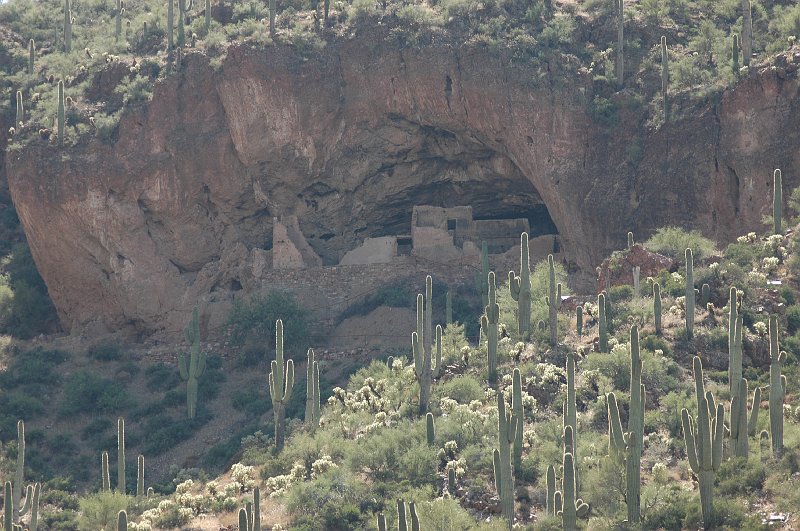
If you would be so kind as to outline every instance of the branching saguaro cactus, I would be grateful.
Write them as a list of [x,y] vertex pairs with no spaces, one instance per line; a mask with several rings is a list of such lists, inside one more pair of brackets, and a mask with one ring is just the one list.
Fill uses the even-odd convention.
[[685,291],[685,323],[687,339],[693,338],[693,332],[695,309],[695,291],[693,277],[693,256],[691,248],[687,248],[685,252],[686,268]]
[[[18,438],[18,447],[15,471],[14,483],[7,482],[10,493],[6,491],[6,513],[9,523],[18,523],[21,517],[25,515],[30,511],[32,520],[38,520],[38,505],[40,484],[24,486],[25,440],[25,429],[23,420],[19,420],[17,424]],[[23,505],[22,498],[22,494],[23,488],[25,491],[25,499]]]
[[748,393],[748,383],[746,379],[741,378],[739,383],[736,387],[738,393],[732,397],[731,406],[730,435],[730,445],[734,456],[748,458],[749,456],[749,437],[754,437],[758,420],[761,396],[761,391],[760,387],[756,387],[753,396],[753,406],[750,411],[749,420],[748,419],[747,397]]
[[769,401],[770,430],[772,450],[774,458],[780,458],[783,453],[783,407],[786,391],[786,377],[781,374],[782,365],[786,360],[786,352],[779,352],[777,319],[774,315],[769,317],[770,351],[770,378]]
[[782,175],[780,169],[775,169],[773,179],[773,234],[782,234],[782,227],[781,223],[782,211]]
[[420,386],[419,397],[419,414],[425,414],[428,410],[428,406],[432,381],[432,373],[430,351],[426,352],[424,348],[424,299],[422,294],[417,294],[417,331],[412,333],[412,349],[414,361],[415,374]]
[[558,341],[558,320],[557,322],[558,313],[561,303],[561,295],[562,287],[560,283],[556,283],[555,266],[553,255],[548,255],[549,277],[549,294],[546,298],[546,303],[548,307],[550,340],[550,346],[555,347]]
[[627,493],[626,495],[628,522],[634,524],[639,522],[641,518],[640,502],[641,468],[641,458],[643,447],[643,434],[645,402],[645,388],[642,382],[642,363],[640,356],[638,328],[635,324],[631,327],[630,338],[630,353],[631,357],[630,370],[630,403],[627,433],[623,433],[616,398],[613,392],[607,395],[609,422],[609,454],[616,462],[625,464]]
[[255,486],[253,494],[253,502],[247,502],[245,508],[239,510],[239,529],[242,531],[261,531],[260,514],[260,488]]
[[517,420],[518,424],[513,445],[513,464],[515,470],[519,470],[522,464],[523,442],[524,408],[522,400],[522,388],[521,371],[516,367],[513,371],[512,382],[512,411],[513,415]]
[[118,419],[118,450],[117,471],[118,476],[117,479],[117,490],[119,494],[126,494],[125,459],[125,431],[124,418],[120,417]]
[[514,482],[511,451],[519,424],[516,415],[505,411],[505,400],[502,393],[498,391],[497,395],[498,415],[498,448],[494,449],[493,456],[495,484],[501,504],[502,514],[506,520],[508,529],[512,528],[514,520]]
[[527,232],[522,232],[520,239],[520,275],[516,276],[513,271],[509,271],[508,276],[510,290],[512,298],[518,303],[518,330],[521,335],[527,334],[530,330],[531,312],[531,293],[530,270],[529,239]]
[[488,380],[491,385],[497,384],[497,352],[498,336],[499,306],[496,301],[495,273],[490,271],[487,277],[488,281],[488,304],[486,305],[484,314],[481,318],[481,329],[484,336],[487,340],[488,374]]
[[661,336],[662,332],[662,308],[661,287],[659,283],[655,282],[653,285],[653,300],[654,322],[655,332],[657,336]]
[[308,358],[307,365],[307,380],[305,417],[305,421],[313,433],[320,421],[320,413],[321,409],[320,404],[319,373],[319,367],[313,349],[309,349],[307,354]]
[[661,48],[661,65],[662,69],[661,74],[662,88],[663,106],[664,118],[665,124],[669,119],[668,95],[669,81],[669,61],[668,50],[666,40],[666,36],[661,36],[660,46]]
[[722,458],[723,440],[725,431],[724,420],[724,408],[722,404],[715,405],[713,396],[710,392],[706,394],[704,389],[702,365],[701,359],[695,355],[693,359],[693,367],[697,404],[697,415],[696,420],[685,407],[682,411],[682,425],[685,439],[686,451],[691,469],[698,478],[704,527],[708,529],[712,520],[713,506],[713,486],[716,473],[719,469]]
[[598,304],[597,302],[599,316],[598,319],[598,333],[599,335],[598,348],[600,352],[608,352],[608,328],[606,312],[606,298],[604,293],[600,293],[598,296]]
[[200,337],[198,307],[194,307],[191,320],[187,326],[185,333],[186,340],[191,344],[189,357],[182,353],[179,358],[179,369],[181,378],[187,382],[187,402],[188,418],[192,419],[196,417],[196,412],[198,392],[198,378],[203,374],[206,364],[206,354],[200,350]]
[[65,133],[65,108],[64,85],[63,80],[59,80],[58,85],[58,97],[57,120],[57,132],[59,147],[63,146]]
[[281,452],[284,446],[285,432],[285,408],[291,396],[294,380],[294,365],[293,360],[284,361],[283,324],[279,318],[276,322],[276,360],[271,361],[271,370],[268,377],[269,392],[271,397],[274,415],[276,452]]
[[[589,505],[579,498],[576,499],[577,494],[576,481],[576,473],[573,454],[566,450],[563,457],[563,469],[562,486],[561,493],[557,492],[555,496],[555,502],[557,513],[562,518],[562,528],[566,531],[573,531],[577,530],[577,518],[583,518],[587,516],[589,512]],[[569,427],[565,427],[565,440],[570,436],[567,432],[571,431]],[[569,448],[565,446],[565,450]]]
[[749,66],[752,55],[752,30],[751,4],[750,0],[741,0],[743,15],[741,42],[742,46],[742,61],[744,66]]

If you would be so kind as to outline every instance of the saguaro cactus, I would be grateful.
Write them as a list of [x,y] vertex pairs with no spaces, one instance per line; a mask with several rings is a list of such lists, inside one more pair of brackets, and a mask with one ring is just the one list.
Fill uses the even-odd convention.
[[567,395],[563,404],[563,425],[564,429],[570,427],[571,436],[570,447],[570,452],[575,458],[577,454],[577,413],[575,383],[575,359],[574,354],[571,350],[567,352],[566,362],[567,388]]
[[15,127],[19,127],[24,121],[24,112],[23,99],[22,92],[18,90],[16,93],[16,116]]
[[669,63],[668,50],[666,40],[666,36],[661,36],[661,64],[662,70],[661,74],[662,88],[663,105],[664,119],[665,123],[669,121],[668,106],[669,71]]
[[[15,523],[19,522],[19,519],[30,511],[34,500],[34,492],[38,490],[39,485],[34,486],[32,485],[24,486],[25,438],[24,422],[20,419],[17,424],[18,438],[18,449],[16,462],[14,483],[10,484],[11,492],[11,496],[6,495],[6,502],[11,502],[11,510],[6,509],[8,515],[10,515],[10,522]],[[25,500],[23,505],[22,501],[22,494],[23,488],[25,491]],[[38,512],[38,496],[36,496],[37,510]]]
[[398,531],[408,531],[407,518],[405,505],[404,501],[397,499],[398,517]]
[[491,385],[497,383],[497,355],[498,333],[499,307],[496,301],[495,275],[493,271],[488,273],[488,303],[485,308],[485,312],[481,319],[481,329],[484,336],[487,340],[488,374],[488,380]]
[[125,495],[126,491],[125,462],[125,437],[124,418],[120,417],[118,419],[118,442],[117,479],[117,489],[118,493]]
[[515,470],[520,470],[522,462],[523,440],[524,408],[522,400],[522,389],[521,372],[517,367],[513,371],[512,382],[512,411],[517,420],[518,424],[513,445],[513,464]]
[[732,69],[734,76],[739,76],[739,56],[740,48],[738,36],[737,34],[733,34],[732,39]]
[[446,293],[446,324],[448,325],[453,323],[453,315],[452,298],[452,294],[449,290]]
[[110,484],[109,461],[108,451],[103,451],[101,454],[101,487],[103,492],[110,492],[111,489]]
[[549,465],[546,474],[546,514],[549,516],[556,516],[557,511],[556,496],[556,486],[555,469],[553,465]]
[[653,299],[654,321],[655,332],[657,336],[660,336],[662,332],[662,309],[661,288],[659,283],[655,282],[653,285]]
[[770,378],[769,401],[770,430],[772,450],[774,458],[781,458],[783,451],[783,407],[786,391],[786,377],[781,374],[782,366],[786,359],[786,352],[780,352],[778,348],[778,338],[777,319],[774,315],[769,317],[770,351]]
[[748,419],[747,397],[748,393],[748,383],[746,379],[741,378],[739,383],[736,387],[738,394],[732,397],[731,406],[730,435],[731,442],[730,447],[732,448],[734,456],[748,458],[749,456],[749,437],[755,436],[756,427],[759,413],[761,396],[761,391],[760,387],[756,387],[753,396],[753,406],[750,411],[749,420]]
[[34,39],[30,39],[28,46],[28,66],[27,73],[32,76],[34,72],[35,60],[35,43]]
[[514,482],[511,452],[512,445],[516,438],[516,433],[519,425],[516,416],[511,413],[507,413],[505,409],[505,401],[502,393],[497,392],[498,414],[498,448],[494,449],[493,456],[495,484],[501,502],[502,514],[507,521],[508,530],[512,528],[514,520]]
[[579,305],[576,308],[576,332],[578,337],[582,337],[583,321],[583,306]]
[[270,34],[273,38],[275,35],[275,30],[276,10],[277,12],[276,4],[276,0],[269,0],[269,14],[270,18],[269,22]]
[[701,502],[701,506],[705,528],[709,528],[713,509],[713,489],[715,474],[719,469],[722,458],[723,440],[725,431],[724,418],[724,408],[721,403],[715,406],[712,417],[713,396],[710,392],[706,394],[704,389],[702,365],[701,359],[695,355],[693,359],[693,367],[697,404],[697,419],[693,417],[686,408],[682,409],[682,424],[685,440],[686,450],[691,469],[698,478]]
[[442,362],[442,339],[443,331],[441,325],[437,324],[436,328],[435,339],[435,352],[434,350],[435,365],[432,370],[432,376],[437,379],[442,373],[443,369]]
[[729,386],[732,398],[738,396],[738,386],[742,377],[742,319],[738,312],[738,306],[737,289],[731,286],[729,293],[728,345],[729,355],[729,366],[728,370]]
[[59,146],[63,146],[65,131],[65,108],[64,85],[63,80],[59,80],[58,85],[58,98],[57,121],[57,133]]
[[72,24],[74,20],[71,9],[71,0],[65,0],[64,11],[64,24],[63,28],[64,40],[64,51],[68,53],[71,51],[72,29]]
[[137,484],[136,497],[142,497],[146,495],[145,487],[144,472],[145,474],[144,465],[145,467],[144,458],[143,454],[137,457]]
[[205,0],[205,30],[207,34],[209,30],[211,22],[211,0]]
[[558,341],[558,330],[557,313],[561,303],[561,295],[562,287],[560,283],[556,283],[555,268],[554,259],[552,255],[548,255],[549,277],[549,294],[546,298],[546,303],[548,307],[550,340],[550,346],[555,347]]
[[577,518],[582,518],[589,514],[589,506],[581,498],[576,499],[577,494],[576,489],[576,474],[574,462],[574,457],[570,452],[565,452],[563,458],[563,471],[561,497],[561,504],[556,506],[558,513],[562,519],[562,526],[565,531],[573,531],[577,530]]
[[527,334],[530,330],[531,310],[530,256],[529,253],[529,238],[527,232],[522,232],[520,239],[520,275],[516,276],[513,271],[509,271],[508,276],[510,292],[512,297],[518,304],[518,330],[521,335]]
[[125,12],[124,4],[123,0],[116,0],[115,21],[115,41],[119,41],[121,35],[122,29],[122,17]]
[[245,508],[239,510],[239,527],[240,531],[261,531],[260,516],[260,491],[259,487],[255,487],[253,493],[253,502],[247,502]]
[[178,0],[179,16],[177,27],[177,37],[176,44],[179,49],[182,49],[185,45],[185,0]]
[[624,86],[624,0],[615,0],[617,19],[617,45],[616,68],[616,74],[619,88]]
[[435,425],[434,418],[432,413],[428,412],[426,415],[426,439],[428,446],[435,446]]
[[411,527],[412,531],[420,531],[420,524],[418,516],[416,510],[415,502],[411,501],[413,502],[409,502],[409,510],[411,521]]
[[782,232],[781,220],[782,214],[782,177],[780,169],[775,169],[773,179],[773,234],[781,234]]
[[640,504],[641,464],[641,458],[643,447],[643,433],[645,402],[645,388],[642,382],[642,363],[640,356],[638,327],[634,324],[631,328],[630,337],[630,403],[627,433],[623,433],[615,394],[611,393],[607,396],[609,421],[609,453],[618,463],[625,463],[627,492],[626,496],[628,519],[628,523],[638,523],[641,518]]
[[116,527],[117,531],[127,531],[127,514],[125,510],[121,510],[118,514],[117,523]]
[[174,46],[174,0],[167,0],[167,37],[168,51],[172,50]]
[[751,6],[750,0],[741,0],[743,14],[742,35],[742,61],[744,66],[749,66],[752,55],[752,29]]
[[685,252],[686,268],[685,293],[685,323],[687,339],[691,339],[693,336],[693,331],[695,308],[695,291],[693,279],[693,256],[691,248],[687,248]]
[[608,352],[608,328],[606,312],[606,298],[604,293],[600,293],[598,296],[598,301],[597,305],[599,314],[598,319],[598,333],[599,335],[598,348],[600,352]]
[[185,337],[191,344],[189,357],[182,353],[179,358],[179,369],[181,378],[187,382],[187,400],[188,418],[193,419],[196,415],[196,411],[198,392],[198,378],[203,374],[206,364],[206,354],[200,350],[200,337],[198,308],[195,306],[193,310],[192,317],[185,331]]
[[630,250],[632,249],[635,243],[634,238],[634,234],[630,230],[627,234],[627,249]]
[[315,354],[313,349],[309,349],[307,354],[308,358],[307,365],[307,390],[305,416],[305,421],[312,431],[319,425],[321,408],[320,403],[319,374],[319,368],[318,363],[315,359]]
[[276,359],[271,362],[271,370],[268,377],[269,390],[272,402],[275,427],[275,443],[277,452],[283,451],[285,435],[285,408],[291,396],[294,380],[294,365],[293,360],[284,361],[283,326],[282,320],[278,319],[276,323]]
[[640,266],[634,266],[632,269],[633,282],[634,292],[635,297],[638,298],[640,295]]
[[415,374],[420,386],[419,397],[419,413],[423,414],[427,413],[432,381],[432,372],[430,351],[425,352],[424,345],[424,299],[422,294],[417,294],[417,331],[412,332],[412,349],[414,360]]

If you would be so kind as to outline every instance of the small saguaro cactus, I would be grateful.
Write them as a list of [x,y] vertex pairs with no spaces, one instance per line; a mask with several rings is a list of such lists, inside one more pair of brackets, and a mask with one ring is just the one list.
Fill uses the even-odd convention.
[[506,520],[508,529],[512,528],[514,520],[514,482],[512,462],[512,445],[516,438],[516,434],[519,424],[516,415],[506,411],[504,398],[502,392],[497,392],[498,416],[498,448],[494,449],[493,457],[495,484],[501,504],[502,514]]
[[435,365],[432,370],[432,374],[434,378],[440,377],[443,371],[442,358],[443,351],[442,350],[442,342],[443,330],[441,326],[437,324],[436,328],[435,339],[435,351],[434,355],[435,361]]
[[638,298],[640,295],[640,270],[641,272],[640,266],[634,266],[632,269],[633,282],[634,292],[635,297]]
[[211,0],[205,0],[205,30],[207,34],[209,30],[211,22]]
[[435,424],[433,415],[430,411],[426,415],[426,439],[428,446],[435,446]]
[[456,490],[456,476],[455,469],[451,467],[452,468],[448,468],[447,483],[447,487],[448,491],[451,495],[455,494]]
[[782,234],[782,229],[781,221],[782,213],[782,175],[780,169],[775,169],[773,179],[773,234]]
[[510,292],[513,300],[517,301],[518,305],[518,330],[521,335],[525,335],[530,330],[531,312],[531,293],[530,270],[529,239],[527,232],[522,232],[520,239],[520,275],[517,277],[513,271],[509,271],[508,277]]
[[35,54],[36,56],[35,47],[35,43],[34,39],[30,39],[28,46],[28,64],[27,73],[32,76],[34,72],[35,60]]
[[724,408],[721,403],[714,407],[713,394],[705,392],[701,359],[696,355],[693,359],[693,370],[695,382],[695,391],[697,403],[697,415],[696,420],[685,407],[682,411],[682,424],[685,440],[686,450],[691,470],[698,478],[703,519],[705,528],[709,529],[713,507],[713,487],[716,473],[719,469],[722,460],[723,442],[725,432],[724,417]]
[[512,411],[517,420],[518,424],[513,445],[513,461],[514,469],[519,470],[522,464],[523,442],[524,408],[522,398],[522,386],[521,373],[519,369],[515,368],[512,375]]
[[307,354],[308,358],[307,365],[307,377],[305,421],[312,431],[319,425],[321,408],[320,403],[319,374],[319,367],[313,349],[309,349]]
[[558,329],[557,313],[561,304],[561,297],[562,287],[560,283],[556,283],[555,266],[553,255],[548,255],[549,277],[549,294],[546,298],[546,303],[548,307],[550,340],[550,344],[553,348],[557,345],[558,337],[557,333]]
[[687,248],[685,252],[686,268],[685,291],[685,323],[687,339],[693,338],[693,331],[695,311],[695,291],[693,277],[693,256],[691,248]]
[[702,308],[707,308],[710,301],[710,287],[707,283],[703,283],[701,287],[700,296],[700,304]]
[[120,417],[118,419],[118,449],[117,472],[117,490],[119,494],[127,495],[126,488],[125,465],[125,437],[124,418]]
[[64,142],[65,128],[65,108],[64,85],[63,80],[59,80],[58,85],[58,97],[57,120],[57,133],[59,146],[63,146]]
[[598,320],[598,333],[599,335],[598,348],[600,352],[608,352],[608,329],[606,311],[606,297],[604,293],[600,293],[598,296],[598,303],[597,303],[599,315]]
[[742,48],[742,62],[744,66],[749,66],[752,55],[752,30],[751,4],[750,0],[741,0],[743,15],[741,42]]
[[188,418],[193,419],[196,415],[196,411],[198,392],[198,378],[203,374],[206,364],[206,354],[200,350],[200,334],[198,308],[195,306],[193,310],[192,317],[185,331],[185,336],[191,345],[189,358],[185,354],[181,354],[179,358],[179,369],[181,378],[187,382],[187,400]]
[[582,337],[583,323],[583,306],[579,305],[576,308],[576,332],[578,337]]
[[136,496],[141,497],[145,496],[146,492],[145,487],[144,472],[145,474],[144,465],[145,467],[144,458],[143,454],[137,457],[137,483]]
[[24,114],[23,97],[22,92],[18,90],[16,93],[16,119],[15,126],[20,126],[24,121]]
[[108,451],[103,451],[101,455],[101,480],[102,484],[101,487],[103,492],[110,492],[111,489],[110,484],[109,461]]
[[627,234],[627,249],[630,250],[632,249],[635,243],[634,240],[634,236],[633,232],[629,231]]
[[739,39],[737,34],[732,34],[732,69],[734,76],[739,76],[739,54],[740,50]]
[[668,50],[666,40],[666,36],[661,36],[661,63],[662,71],[661,75],[664,119],[665,123],[668,122],[669,117],[668,110],[668,98],[669,76],[669,65]]
[[127,523],[127,514],[125,510],[121,510],[118,514],[117,523],[116,527],[117,531],[127,531],[128,526]]
[[488,380],[490,384],[496,384],[497,380],[497,354],[498,334],[499,306],[496,301],[495,273],[490,271],[487,277],[488,281],[488,301],[484,314],[481,318],[481,329],[484,336],[487,340]]
[[654,321],[655,332],[657,336],[660,336],[662,332],[662,309],[661,288],[659,283],[655,282],[653,285],[653,299]]
[[167,0],[167,37],[168,51],[171,51],[174,46],[174,0]]
[[283,451],[285,435],[285,408],[291,396],[294,380],[294,362],[290,359],[284,362],[283,325],[282,320],[278,319],[276,323],[276,359],[271,361],[271,370],[268,377],[269,392],[272,400],[275,428],[275,443],[277,452]]
[[64,44],[64,50],[67,54],[71,51],[72,31],[72,25],[74,21],[74,17],[72,15],[71,4],[71,0],[65,0],[64,9],[64,24],[63,28]]
[[777,320],[776,316],[770,316],[769,321],[770,351],[770,370],[769,409],[771,444],[774,458],[780,458],[783,453],[783,407],[786,391],[786,377],[781,374],[782,365],[786,360],[786,352],[779,351]]

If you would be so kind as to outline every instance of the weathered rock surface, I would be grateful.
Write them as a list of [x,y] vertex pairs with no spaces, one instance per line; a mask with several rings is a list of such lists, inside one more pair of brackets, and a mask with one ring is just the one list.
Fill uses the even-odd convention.
[[719,99],[696,104],[675,100],[674,108],[684,107],[671,123],[650,134],[643,127],[645,110],[621,112],[618,124],[607,128],[594,123],[586,110],[593,91],[589,74],[535,82],[525,66],[480,48],[437,46],[409,49],[385,42],[381,34],[334,42],[307,61],[289,48],[231,48],[220,70],[215,71],[201,55],[188,55],[182,72],[157,85],[152,102],[124,114],[113,146],[92,138],[64,151],[36,142],[8,154],[6,166],[9,185],[35,259],[66,329],[76,331],[90,328],[180,332],[192,305],[201,300],[206,326],[220,321],[233,296],[263,287],[259,273],[271,248],[273,216],[297,216],[304,236],[325,265],[332,265],[369,237],[407,233],[413,205],[472,205],[477,216],[523,215],[536,224],[555,226],[578,288],[592,289],[595,268],[610,250],[623,247],[628,229],[644,240],[653,229],[668,224],[700,229],[709,236],[723,241],[757,225],[770,206],[772,169],[782,167],[786,189],[796,186],[800,154],[798,81],[784,69],[755,71]]

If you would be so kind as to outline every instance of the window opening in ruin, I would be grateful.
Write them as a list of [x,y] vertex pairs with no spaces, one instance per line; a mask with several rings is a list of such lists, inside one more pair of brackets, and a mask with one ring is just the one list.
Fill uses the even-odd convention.
[[397,237],[397,250],[398,256],[410,256],[412,251],[412,237]]
[[447,230],[456,230],[456,219],[448,219],[447,222]]

